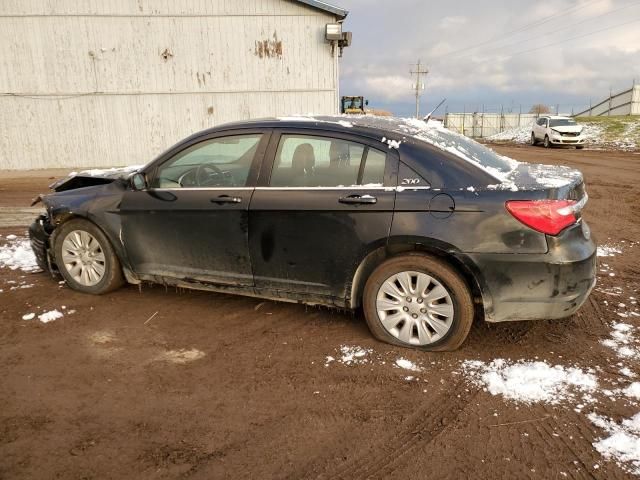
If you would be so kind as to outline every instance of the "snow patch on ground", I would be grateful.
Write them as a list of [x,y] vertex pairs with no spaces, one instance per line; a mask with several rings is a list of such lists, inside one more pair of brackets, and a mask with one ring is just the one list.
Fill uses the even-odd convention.
[[[638,339],[635,335],[636,327],[633,326],[627,323],[614,323],[612,326],[612,330],[610,333],[610,338],[600,341],[603,345],[613,350],[619,358],[624,359],[640,358],[640,347]],[[621,312],[625,317],[623,318],[628,318],[628,314]],[[620,316],[620,312],[615,312]]]
[[609,244],[605,244],[597,246],[597,257],[612,257],[618,254],[623,254],[622,250],[620,246],[608,245]]
[[[385,356],[378,354],[372,349],[354,345],[342,345],[336,349],[337,354],[333,355],[327,355],[325,358],[324,366],[329,367],[333,362],[348,366],[360,366],[364,365],[373,366],[378,366],[389,365],[396,369],[418,373],[424,371],[424,367],[418,363],[403,357],[396,357],[393,359],[385,359]],[[411,375],[403,378],[407,379],[409,378],[418,380],[415,376]],[[402,373],[406,376],[406,371]]]
[[374,350],[356,346],[341,345],[340,350],[341,356],[338,360],[338,362],[347,365],[351,365],[364,364],[369,362],[368,357]]
[[480,361],[465,361],[462,366],[463,372],[468,375],[473,383],[482,387],[493,395],[501,395],[508,399],[525,403],[542,402],[552,404],[557,404],[564,400],[571,399],[578,393],[583,394],[583,401],[589,401],[588,397],[584,395],[595,391],[598,385],[596,377],[593,373],[586,372],[578,368],[553,365],[540,361],[532,362],[524,361],[512,362],[502,359],[497,359],[487,364]]
[[636,399],[640,399],[640,382],[635,382],[631,384],[622,392],[627,396]]
[[612,420],[594,413],[592,413],[587,416],[593,424],[607,432],[609,436],[592,443],[596,450],[606,458],[615,460],[622,468],[635,475],[640,475],[640,412],[629,419],[625,419],[619,424]]
[[36,261],[35,255],[32,250],[29,240],[25,237],[18,237],[15,235],[7,235],[6,239],[9,241],[5,244],[0,246],[0,268],[8,268],[12,270],[20,270],[24,272],[33,272],[40,271]]
[[48,323],[56,320],[63,317],[64,315],[63,313],[59,311],[54,309],[54,310],[49,311],[42,314],[38,315],[38,319],[43,323]]
[[423,369],[411,361],[401,357],[402,358],[398,358],[395,362],[395,365],[400,368],[411,371],[418,372],[422,371]]

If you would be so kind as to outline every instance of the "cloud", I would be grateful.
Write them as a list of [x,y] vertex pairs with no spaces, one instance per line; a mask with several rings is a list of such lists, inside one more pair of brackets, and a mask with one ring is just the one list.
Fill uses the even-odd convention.
[[447,16],[442,19],[439,24],[439,27],[444,30],[448,30],[452,28],[457,28],[464,25],[468,22],[468,18],[463,16]]
[[[630,87],[634,77],[640,81],[640,22],[621,25],[640,16],[640,6],[620,0],[559,0],[552,2],[536,2],[512,0],[505,4],[461,0],[454,2],[427,3],[416,0],[397,0],[391,3],[381,0],[340,0],[340,5],[350,10],[345,29],[353,31],[354,43],[345,52],[341,62],[341,83],[343,91],[367,96],[372,104],[384,105],[400,114],[411,113],[413,101],[411,66],[420,58],[430,71],[426,79],[426,108],[446,96],[450,111],[460,109],[470,103],[491,105],[533,103],[563,104],[569,109],[606,96],[611,86],[615,91]],[[587,34],[608,27],[615,27],[592,35]]]

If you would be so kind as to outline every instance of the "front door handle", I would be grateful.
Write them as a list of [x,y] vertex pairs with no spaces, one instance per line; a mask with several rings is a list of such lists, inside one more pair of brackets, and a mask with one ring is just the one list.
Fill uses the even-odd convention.
[[345,204],[377,204],[377,198],[373,196],[369,195],[350,195],[348,196],[339,198],[339,202]]
[[230,203],[237,204],[242,202],[242,198],[240,197],[231,196],[227,195],[221,195],[217,197],[210,200],[212,203],[223,204]]

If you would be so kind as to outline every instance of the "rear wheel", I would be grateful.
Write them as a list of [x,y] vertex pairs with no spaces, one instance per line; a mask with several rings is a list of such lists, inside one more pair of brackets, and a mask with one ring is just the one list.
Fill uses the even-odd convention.
[[409,254],[388,260],[378,267],[369,278],[365,287],[363,305],[366,321],[373,335],[379,340],[405,347],[431,351],[445,351],[457,349],[465,340],[473,322],[474,312],[471,294],[466,283],[454,269],[440,260],[430,256],[419,254]]
[[548,135],[545,135],[544,142],[543,144],[545,148],[550,148],[551,144]]
[[533,132],[531,133],[530,144],[531,146],[535,146],[537,143],[537,141],[534,133]]
[[83,293],[100,294],[106,293],[116,289],[125,284],[120,263],[110,243],[102,231],[95,224],[83,219],[73,219],[61,225],[56,232],[54,248],[56,262],[58,269],[70,287]]

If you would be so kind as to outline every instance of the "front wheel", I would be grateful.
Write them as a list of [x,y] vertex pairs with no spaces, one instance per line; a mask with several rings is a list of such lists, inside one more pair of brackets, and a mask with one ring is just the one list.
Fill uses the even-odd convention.
[[580,145],[576,146],[577,151],[578,150],[580,150],[584,149],[584,146],[583,145]]
[[124,279],[120,263],[110,243],[105,235],[97,226],[85,219],[74,219],[60,225],[55,233],[54,250],[57,267],[69,286],[75,290],[85,293],[98,294],[106,293],[116,289],[124,284]]
[[548,135],[545,135],[544,142],[543,144],[545,148],[550,148],[551,144]]
[[410,254],[393,258],[383,263],[369,277],[364,290],[363,307],[367,323],[373,335],[379,340],[400,346],[430,351],[448,351],[457,349],[465,340],[473,323],[474,311],[471,294],[466,283],[454,269],[439,259],[421,254]]

